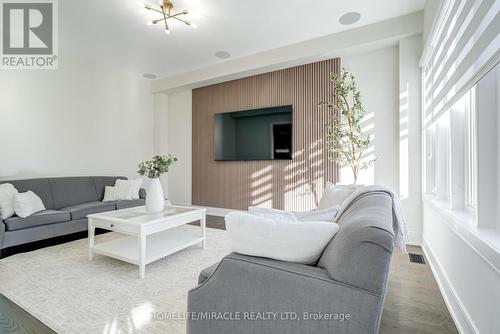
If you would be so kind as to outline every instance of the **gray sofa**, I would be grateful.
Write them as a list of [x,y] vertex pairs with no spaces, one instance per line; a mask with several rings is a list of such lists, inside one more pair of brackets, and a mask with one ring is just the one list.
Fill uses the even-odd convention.
[[0,251],[9,247],[87,230],[87,215],[91,214],[137,206],[144,205],[145,191],[141,188],[140,199],[136,200],[110,202],[102,203],[105,186],[112,186],[117,179],[127,179],[124,177],[93,176],[95,177],[74,177],[46,178],[4,181],[0,181],[0,183],[11,183],[20,192],[31,190],[42,199],[46,210],[25,218],[15,216],[0,221]]
[[[233,253],[227,256],[221,262],[202,271],[199,277],[199,285],[188,293],[188,311],[187,334],[241,334],[270,333],[275,334],[350,333],[355,334],[378,333],[394,243],[394,234],[392,226],[392,200],[388,194],[372,193],[358,199],[339,221],[339,230],[324,251],[317,264],[313,266],[291,263]],[[259,314],[269,319],[250,320],[252,315],[256,318]],[[275,316],[265,312],[276,312]],[[297,320],[286,319],[296,316]],[[308,320],[305,315],[314,318]],[[234,320],[226,320],[231,316]]]

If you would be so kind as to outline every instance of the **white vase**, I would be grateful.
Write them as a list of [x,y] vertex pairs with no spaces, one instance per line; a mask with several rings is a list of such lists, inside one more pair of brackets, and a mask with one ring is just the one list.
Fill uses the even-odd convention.
[[150,178],[148,186],[146,190],[146,198],[145,202],[147,211],[152,213],[155,212],[159,212],[163,210],[165,205],[165,201],[164,194],[162,188],[161,182],[160,182],[159,178]]

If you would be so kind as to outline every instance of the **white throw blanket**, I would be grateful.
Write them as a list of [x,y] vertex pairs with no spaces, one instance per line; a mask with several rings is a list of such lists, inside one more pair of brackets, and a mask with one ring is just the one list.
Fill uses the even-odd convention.
[[336,218],[336,223],[340,219],[345,212],[360,198],[369,193],[375,193],[380,192],[389,194],[392,198],[392,205],[393,227],[396,247],[397,247],[405,254],[407,253],[406,249],[406,245],[408,241],[408,234],[406,221],[401,207],[401,203],[399,197],[386,187],[379,185],[372,185],[370,186],[362,187],[353,192],[349,197],[345,199],[341,206],[338,214]]
[[288,211],[276,209],[255,207],[252,206],[248,208],[249,213],[255,215],[272,219],[276,221],[285,222],[334,222],[339,210],[338,206],[324,209],[320,209],[311,211]]

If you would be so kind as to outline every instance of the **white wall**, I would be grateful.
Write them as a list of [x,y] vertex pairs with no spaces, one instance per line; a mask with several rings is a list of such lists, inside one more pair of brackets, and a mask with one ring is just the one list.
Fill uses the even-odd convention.
[[[154,107],[153,115],[154,113],[154,146],[154,155],[164,155],[168,154],[168,125],[169,127],[168,118],[168,94],[158,93],[153,95],[154,104],[153,109]],[[160,181],[162,184],[163,189],[165,198],[168,198],[168,172],[166,175],[164,174],[160,177]]]
[[[366,111],[366,119],[363,123],[363,127],[372,139],[372,155],[376,156],[378,160],[369,168],[360,172],[358,183],[362,184],[383,184],[397,191],[398,187],[398,115],[399,108],[398,103],[398,47],[390,47],[366,53],[352,55],[341,58],[341,65],[347,69],[355,76],[361,95],[361,99]],[[348,166],[341,169],[340,179],[341,183],[352,183],[352,174]]]
[[432,28],[435,19],[439,9],[442,4],[443,0],[428,0],[430,1],[426,1],[424,13],[423,18],[423,46],[426,43]]
[[150,157],[153,151],[153,109],[149,83],[145,80],[116,69],[67,56],[60,59],[60,68],[56,70],[7,70],[0,71],[0,179],[11,179],[52,176],[89,175],[123,175],[136,178],[136,167],[139,162]]
[[171,94],[168,97],[168,153],[172,154],[180,160],[171,169],[168,174],[168,195],[170,200],[175,203],[186,204],[191,204],[192,182],[192,90],[187,90]]
[[499,238],[500,240],[500,168],[498,151],[499,137],[499,104],[500,72],[500,65],[497,65],[477,83],[475,91],[475,98],[477,110],[477,126],[479,130],[477,137],[477,171],[478,175],[477,194],[477,212],[478,226],[489,229],[498,229]]
[[[362,125],[366,132],[371,135],[372,144],[366,157],[367,160],[377,158],[374,164],[360,173],[358,183],[363,184],[381,184],[387,186],[401,197],[404,212],[407,220],[411,244],[421,244],[422,222],[420,159],[420,148],[421,142],[420,129],[420,72],[418,63],[421,52],[422,35],[417,35],[399,40],[399,46],[386,48],[375,51],[342,57],[341,64],[355,76],[367,114]],[[343,167],[340,172],[340,183],[352,183],[352,173],[349,167]]]
[[422,50],[422,35],[415,36],[401,39],[399,43],[399,119],[398,123],[399,127],[398,135],[399,153],[399,192],[403,208],[408,225],[409,235],[411,242],[421,245],[422,239],[422,202],[421,195],[422,191],[421,170],[421,72],[418,66],[419,60]]
[[460,333],[465,334],[492,334],[497,333],[500,326],[500,318],[498,314],[500,303],[500,262],[498,258],[498,250],[489,249],[482,241],[467,230],[468,219],[461,219],[460,214],[455,214],[444,205],[433,200],[425,200],[423,208],[424,233],[423,238],[423,248],[450,312]]
[[160,93],[154,93],[154,107],[155,131],[154,146],[155,154],[171,154],[179,159],[161,179],[164,191],[166,196],[172,203],[186,205],[192,204],[192,93],[192,89],[187,89],[168,94]]

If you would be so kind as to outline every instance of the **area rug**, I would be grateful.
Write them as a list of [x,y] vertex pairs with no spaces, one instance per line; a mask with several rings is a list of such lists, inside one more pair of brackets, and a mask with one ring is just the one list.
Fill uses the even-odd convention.
[[[139,279],[138,267],[124,262],[96,254],[90,263],[87,259],[87,240],[83,239],[64,244],[16,255],[0,260],[0,292],[58,333],[95,333],[112,334],[139,333],[185,333],[185,320],[167,320],[168,315],[182,315],[186,310],[188,290],[197,285],[198,276],[201,270],[217,262],[230,252],[226,232],[221,230],[207,229],[207,239],[206,250],[197,244],[146,266],[146,279]],[[121,236],[113,233],[96,236],[96,242],[108,240]],[[191,225],[184,228],[199,228]]]

